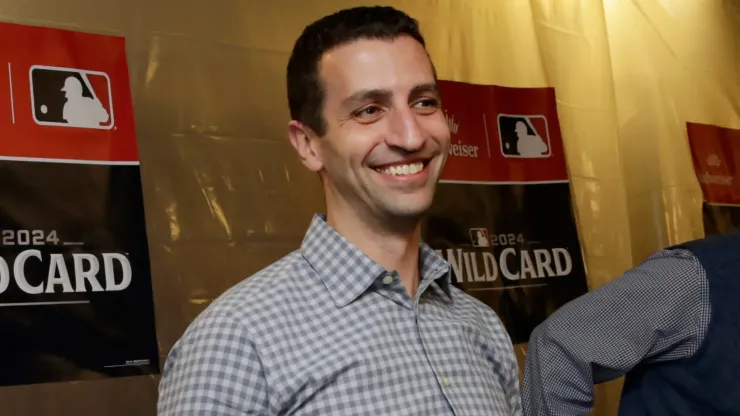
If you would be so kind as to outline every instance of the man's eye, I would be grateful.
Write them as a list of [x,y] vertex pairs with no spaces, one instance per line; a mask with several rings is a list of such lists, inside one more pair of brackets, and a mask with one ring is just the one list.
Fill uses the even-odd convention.
[[373,105],[371,106],[365,107],[353,113],[353,117],[357,120],[361,122],[373,122],[377,120],[381,117],[383,110],[382,108],[378,106]]
[[433,107],[435,108],[439,107],[439,101],[435,99],[422,99],[417,102],[416,105],[423,108],[424,107]]
[[428,99],[424,99],[417,101],[414,105],[415,110],[418,114],[425,115],[430,115],[435,113],[440,107],[439,100],[427,98]]
[[366,116],[374,116],[380,113],[380,108],[375,106],[371,106],[362,109],[357,112],[356,115],[361,117]]

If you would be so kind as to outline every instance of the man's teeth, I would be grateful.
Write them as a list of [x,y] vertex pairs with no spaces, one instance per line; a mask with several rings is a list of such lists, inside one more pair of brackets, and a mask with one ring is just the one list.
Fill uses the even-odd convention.
[[377,169],[379,172],[390,175],[411,175],[422,171],[424,167],[423,163],[420,162],[418,163],[402,165],[398,165],[382,169]]

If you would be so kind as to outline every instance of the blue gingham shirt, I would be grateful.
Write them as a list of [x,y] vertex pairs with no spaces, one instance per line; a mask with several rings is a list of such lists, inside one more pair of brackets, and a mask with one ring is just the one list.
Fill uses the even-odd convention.
[[593,384],[612,380],[626,374],[638,364],[680,359],[692,356],[699,348],[708,329],[711,309],[709,286],[704,268],[691,252],[679,249],[666,249],[656,253],[618,279],[563,306],[533,331],[529,342],[523,385],[523,407],[525,415],[540,416],[548,415],[569,416],[589,414],[593,405]]
[[197,317],[171,351],[166,362],[159,388],[158,415],[163,416],[212,415],[363,415],[476,416],[521,415],[518,367],[511,340],[496,314],[490,308],[451,285],[450,265],[423,243],[420,248],[420,285],[415,300],[409,297],[397,274],[378,265],[327,225],[323,215],[315,215],[300,249],[228,290]]

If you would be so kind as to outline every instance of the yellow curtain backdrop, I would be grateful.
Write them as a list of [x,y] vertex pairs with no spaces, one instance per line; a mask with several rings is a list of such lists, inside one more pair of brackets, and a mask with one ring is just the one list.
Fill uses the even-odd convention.
[[605,0],[605,5],[618,112],[619,140],[631,230],[633,259],[639,260],[658,248],[704,235],[701,211],[702,195],[693,171],[685,126],[686,122],[713,124],[729,128],[740,128],[740,3],[732,0],[614,1]]
[[[196,314],[227,288],[298,246],[312,212],[323,209],[318,181],[298,164],[284,132],[288,116],[284,82],[285,66],[292,43],[306,23],[341,8],[363,4],[390,4],[418,17],[442,79],[520,87],[555,86],[579,229],[591,288],[605,284],[658,248],[702,235],[699,186],[692,173],[684,123],[690,121],[740,128],[740,7],[736,0],[395,0],[376,1],[334,0],[113,0],[93,2],[88,0],[0,0],[0,18],[7,21],[126,36],[142,166],[159,340],[162,360]],[[56,384],[0,389],[0,414],[27,415],[105,414],[109,415],[154,414],[157,377],[144,377],[101,382]],[[596,415],[616,415],[620,384],[614,383],[598,388]],[[517,348],[522,359],[527,346]]]

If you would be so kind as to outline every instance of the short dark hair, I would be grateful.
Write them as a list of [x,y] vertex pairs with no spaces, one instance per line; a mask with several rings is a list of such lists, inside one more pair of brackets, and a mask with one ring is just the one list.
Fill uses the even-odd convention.
[[287,67],[287,92],[291,118],[301,122],[309,127],[320,136],[325,134],[326,125],[323,115],[324,90],[318,71],[318,65],[324,54],[334,48],[359,39],[376,39],[393,40],[402,35],[408,35],[425,47],[425,41],[420,32],[418,21],[403,12],[392,7],[382,6],[364,6],[341,10],[318,20],[306,27],[295,43]]

